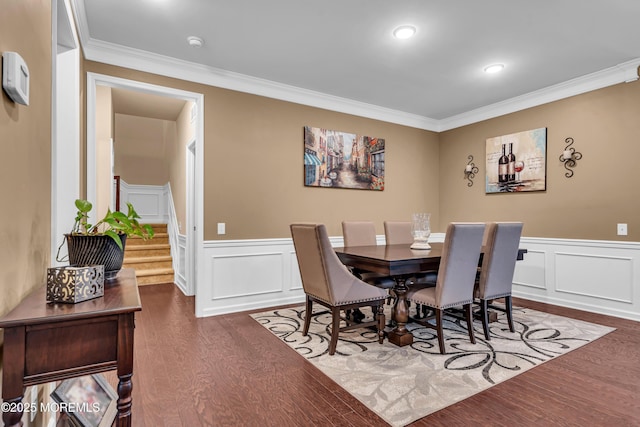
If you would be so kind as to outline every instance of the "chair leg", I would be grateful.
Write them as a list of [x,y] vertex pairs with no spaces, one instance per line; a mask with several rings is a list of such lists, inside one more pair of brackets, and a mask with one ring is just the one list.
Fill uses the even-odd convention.
[[384,337],[385,318],[384,309],[384,302],[382,302],[377,308],[377,320],[378,322],[377,326],[379,339],[379,343],[383,345]]
[[511,332],[515,332],[514,323],[513,325],[512,308],[512,299],[511,295],[509,295],[505,297],[505,306],[509,327]]
[[486,340],[490,340],[489,326],[488,311],[488,300],[484,299],[480,299],[480,303],[483,328],[485,337]]
[[336,350],[339,333],[340,317],[340,307],[332,307],[331,311],[332,313],[332,327],[330,343],[329,348],[329,355],[333,355]]
[[305,318],[303,330],[303,336],[307,336],[310,324],[313,302],[309,296],[306,297]]
[[470,342],[475,345],[475,339],[473,325],[473,321],[472,304],[470,303],[464,305],[465,316],[466,318]]
[[436,322],[436,326],[439,348],[441,354],[445,354],[445,349],[443,333],[443,310],[439,308],[436,308],[435,311]]

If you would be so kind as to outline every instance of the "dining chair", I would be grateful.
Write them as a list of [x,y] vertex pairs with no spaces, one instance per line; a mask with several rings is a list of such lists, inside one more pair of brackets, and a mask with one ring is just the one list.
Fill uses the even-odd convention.
[[[375,228],[375,224],[370,221],[342,221],[342,227],[345,247],[354,246],[373,246],[377,245],[377,241]],[[372,285],[389,290],[393,288],[396,284],[393,278],[378,273],[355,269],[351,269],[352,273],[362,280]]]
[[[483,257],[479,275],[476,282],[474,296],[479,302],[480,310],[485,338],[490,341],[489,320],[489,308],[506,312],[510,332],[515,332],[512,314],[512,292],[513,278],[523,226],[523,222],[494,222],[487,225],[485,244]],[[494,306],[491,301],[504,298],[505,308]]]
[[344,246],[370,246],[377,245],[376,232],[374,223],[370,221],[342,221],[342,228],[344,240]]
[[[440,261],[435,287],[410,286],[406,295],[408,300],[418,304],[432,308],[435,314],[426,319],[413,319],[417,322],[425,326],[436,329],[440,353],[445,355],[445,349],[443,331],[443,318],[444,310],[450,308],[463,305],[470,342],[474,343],[472,304],[473,304],[475,279],[482,247],[483,235],[485,227],[485,223],[450,223],[447,228]],[[427,321],[435,318],[436,324],[432,324]]]
[[[316,302],[330,309],[332,318],[329,354],[333,355],[336,350],[339,332],[346,331],[352,329],[375,326],[377,331],[379,344],[383,344],[385,319],[383,308],[387,294],[386,290],[372,286],[352,275],[347,268],[339,259],[332,247],[324,224],[292,224],[290,227],[303,286],[306,297],[305,319],[303,330],[303,336],[307,336],[312,315],[313,303]],[[364,306],[374,306],[377,310],[377,317],[371,321],[358,323],[340,315],[341,310],[360,308]],[[340,327],[341,321],[346,322],[346,326]]]
[[414,240],[412,233],[412,223],[403,221],[384,221],[385,239],[387,245],[404,244],[412,244]]

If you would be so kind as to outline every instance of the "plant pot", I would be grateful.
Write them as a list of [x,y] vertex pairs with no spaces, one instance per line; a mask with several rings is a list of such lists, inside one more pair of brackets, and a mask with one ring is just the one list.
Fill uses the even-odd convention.
[[120,249],[111,237],[104,235],[83,235],[65,234],[66,238],[69,257],[70,266],[104,265],[104,278],[106,282],[113,281],[122,267],[124,255],[124,249],[126,241],[126,235],[120,233],[123,249]]

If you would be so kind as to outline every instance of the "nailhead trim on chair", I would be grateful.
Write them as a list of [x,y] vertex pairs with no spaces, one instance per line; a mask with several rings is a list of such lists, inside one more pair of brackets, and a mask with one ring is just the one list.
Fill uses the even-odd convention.
[[411,297],[411,301],[417,304],[425,305],[429,307],[441,309],[445,309],[458,306],[467,304],[471,304],[473,303],[473,299],[469,300],[466,300],[462,302],[457,302],[454,304],[450,304],[442,306],[432,305],[430,303],[422,302],[417,299]]
[[[384,299],[377,298],[359,299],[360,300],[344,301],[338,302],[334,304],[338,306],[345,305],[355,304],[363,302],[373,301],[377,301],[386,300],[387,297],[384,297]],[[330,302],[324,299],[311,294],[308,294],[312,297],[317,300],[322,301],[328,304],[332,304]]]

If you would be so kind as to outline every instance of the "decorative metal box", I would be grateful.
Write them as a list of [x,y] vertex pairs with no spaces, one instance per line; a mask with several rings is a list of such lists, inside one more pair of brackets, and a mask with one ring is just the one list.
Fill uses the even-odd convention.
[[66,266],[62,267],[48,268],[47,280],[46,299],[49,302],[76,303],[103,296],[104,294],[104,265],[93,265],[91,266]]

